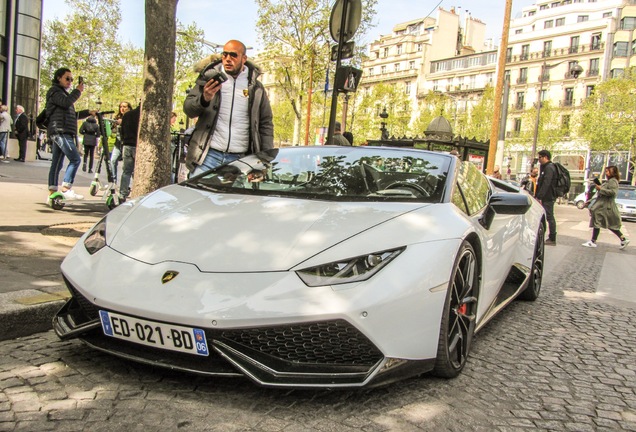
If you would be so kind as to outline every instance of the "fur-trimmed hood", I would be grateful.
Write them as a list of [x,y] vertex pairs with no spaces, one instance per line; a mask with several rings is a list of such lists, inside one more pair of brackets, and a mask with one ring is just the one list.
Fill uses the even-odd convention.
[[[222,61],[222,57],[220,53],[214,53],[198,61],[193,67],[194,72],[199,73],[207,67],[212,62],[215,66]],[[246,65],[249,69],[256,71],[258,75],[262,74],[261,68],[257,65],[249,60],[247,60]]]

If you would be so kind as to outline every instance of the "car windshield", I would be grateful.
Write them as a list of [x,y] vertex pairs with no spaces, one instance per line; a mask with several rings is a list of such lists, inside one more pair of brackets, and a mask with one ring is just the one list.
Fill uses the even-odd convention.
[[441,201],[452,156],[421,150],[410,150],[369,147],[312,146],[274,149],[247,156],[190,179],[182,184],[186,186],[222,192],[280,196],[311,199],[346,201],[399,201],[432,203]]
[[631,200],[636,200],[636,189],[619,189],[617,195],[616,199]]

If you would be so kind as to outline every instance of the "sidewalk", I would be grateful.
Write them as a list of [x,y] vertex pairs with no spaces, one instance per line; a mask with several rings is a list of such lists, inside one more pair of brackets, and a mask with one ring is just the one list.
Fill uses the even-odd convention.
[[[75,180],[75,191],[85,196],[85,200],[68,205],[62,210],[56,211],[47,206],[49,161],[44,160],[22,163],[10,159],[10,163],[0,163],[0,196],[3,202],[0,208],[0,273],[2,277],[0,284],[0,341],[50,329],[52,316],[69,295],[61,277],[59,269],[61,262],[80,236],[109,211],[101,196],[91,197],[87,190],[94,175],[79,171]],[[106,176],[104,172],[100,178],[104,181]]]

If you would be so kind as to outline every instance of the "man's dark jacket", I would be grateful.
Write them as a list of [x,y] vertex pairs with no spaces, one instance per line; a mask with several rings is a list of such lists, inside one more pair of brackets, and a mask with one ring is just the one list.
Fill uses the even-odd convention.
[[28,137],[28,120],[26,114],[22,113],[14,120],[16,136],[17,140],[26,140]]
[[122,121],[120,127],[120,134],[123,146],[136,146],[137,144],[139,126],[140,116],[140,105],[138,107],[130,111],[126,112],[122,118]]
[[555,165],[550,161],[540,167],[540,173],[537,181],[536,198],[542,201],[555,201],[557,197],[555,193],[555,189],[558,175]]

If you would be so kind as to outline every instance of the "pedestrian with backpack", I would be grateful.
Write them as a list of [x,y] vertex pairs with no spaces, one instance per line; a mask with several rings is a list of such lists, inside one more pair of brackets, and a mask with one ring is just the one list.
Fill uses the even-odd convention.
[[605,174],[607,181],[601,184],[600,181],[596,181],[593,187],[597,190],[595,202],[589,206],[590,218],[590,227],[593,228],[591,240],[582,244],[583,247],[596,248],[597,246],[596,242],[600,233],[601,228],[609,229],[613,233],[621,240],[620,249],[623,250],[629,244],[630,240],[621,231],[621,217],[615,201],[616,196],[619,188],[620,174],[616,166],[608,166],[605,170]]
[[556,190],[558,174],[556,166],[551,162],[551,153],[547,150],[542,150],[538,152],[538,158],[540,165],[540,170],[537,182],[536,197],[542,205],[545,211],[548,224],[548,240],[545,241],[545,245],[556,245],[556,222],[554,214],[554,207],[557,196]]

